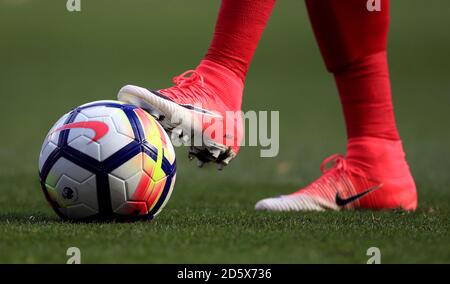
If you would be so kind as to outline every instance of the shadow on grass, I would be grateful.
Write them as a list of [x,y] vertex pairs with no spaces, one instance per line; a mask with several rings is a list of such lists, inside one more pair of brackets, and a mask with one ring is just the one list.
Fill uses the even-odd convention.
[[15,213],[0,213],[0,224],[17,223],[31,223],[29,224],[38,223],[62,223],[65,222],[56,216],[50,216],[42,214],[43,213],[33,214],[17,213],[13,212]]
[[42,223],[49,224],[96,224],[94,223],[100,224],[139,223],[143,223],[151,221],[148,217],[136,218],[120,218],[116,216],[108,218],[104,217],[94,216],[93,218],[89,218],[78,220],[72,220],[61,218],[56,215],[52,216],[41,213],[37,213],[31,214],[11,212],[9,213],[0,213],[0,224],[9,224],[13,223],[20,224],[44,224]]

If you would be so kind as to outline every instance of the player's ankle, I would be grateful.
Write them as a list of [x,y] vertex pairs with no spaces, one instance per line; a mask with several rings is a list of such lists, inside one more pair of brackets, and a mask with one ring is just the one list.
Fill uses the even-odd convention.
[[406,160],[401,140],[394,140],[371,137],[361,137],[349,139],[347,149],[347,161],[349,165],[358,167],[363,170],[367,177],[374,182],[378,182],[382,187],[375,191],[366,199],[361,200],[361,208],[380,209],[387,209],[402,208],[406,210],[414,210],[417,206],[417,196],[415,183]]
[[393,140],[374,137],[360,137],[356,138],[349,138],[347,146],[347,153],[346,158],[349,163],[360,168],[375,178],[383,178],[387,176],[391,178],[401,178],[406,174],[410,173],[408,165],[406,161],[405,154],[401,140]]
[[208,60],[202,60],[196,69],[196,72],[203,76],[204,80],[208,87],[214,91],[215,95],[219,97],[225,104],[230,110],[241,110],[242,96],[243,92],[244,84],[243,80],[234,72],[227,67],[215,62]]

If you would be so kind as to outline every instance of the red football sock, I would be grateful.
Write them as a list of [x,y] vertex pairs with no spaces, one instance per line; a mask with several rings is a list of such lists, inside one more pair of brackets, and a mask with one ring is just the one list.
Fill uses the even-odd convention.
[[392,140],[400,140],[395,121],[391,96],[391,91],[386,54],[384,51],[368,56],[334,73],[340,96],[343,107],[348,138],[365,137],[374,137]]
[[237,111],[241,109],[242,97],[245,77],[251,61],[264,29],[267,23],[276,0],[222,0],[213,38],[211,44],[205,57],[196,68],[196,72],[201,75],[208,89],[212,91],[211,95],[219,97],[225,104],[229,110]]
[[323,0],[319,1],[307,0],[307,7],[317,40],[328,70],[334,74],[344,111],[348,138],[373,137],[394,140],[399,140],[392,104],[390,83],[386,53],[386,46],[389,21],[389,0],[382,0],[381,11],[368,11],[366,6],[367,0]]
[[[201,80],[201,87],[205,91],[200,94],[193,94],[199,96],[203,96],[205,100],[214,100],[218,99],[217,103],[211,104],[221,108],[218,112],[231,111],[240,111],[245,77],[251,61],[264,29],[267,23],[276,0],[222,0],[213,38],[207,53],[195,70],[196,74],[200,76]],[[179,86],[173,86],[159,91],[169,97],[176,97],[180,90]],[[240,123],[236,127],[238,134],[235,136],[240,137]],[[188,87],[182,93],[191,91]],[[233,150],[237,153],[238,147]]]
[[264,29],[267,23],[276,0],[222,0],[222,1],[216,25],[213,39],[206,55],[204,59],[212,61],[228,68],[234,72],[243,82],[249,66],[249,65]]

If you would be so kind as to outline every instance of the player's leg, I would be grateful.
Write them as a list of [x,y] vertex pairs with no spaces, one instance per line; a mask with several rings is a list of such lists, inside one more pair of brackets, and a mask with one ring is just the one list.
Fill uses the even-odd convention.
[[[348,139],[347,156],[334,156],[325,162],[322,168],[324,173],[322,177],[310,185],[289,196],[264,200],[257,204],[257,209],[276,210],[309,210],[366,208],[375,209],[384,209],[401,208],[409,210],[415,209],[417,204],[416,187],[407,164],[395,122],[391,96],[391,91],[386,52],[387,37],[389,22],[389,0],[381,0],[381,11],[368,11],[366,0],[306,0],[307,8],[317,41],[328,69],[335,77],[344,113]],[[332,169],[325,169],[327,162],[334,162]]]
[[[211,44],[205,57],[195,69],[174,78],[175,86],[157,91],[151,91],[135,86],[128,85],[121,89],[118,96],[120,100],[138,105],[152,112],[155,116],[163,117],[162,124],[168,131],[177,126],[177,134],[182,136],[188,133],[192,135],[204,132],[206,126],[213,124],[219,120],[223,121],[224,130],[219,134],[205,135],[203,143],[191,148],[191,154],[200,159],[200,164],[212,160],[221,165],[225,164],[238,153],[241,136],[242,127],[240,118],[234,118],[226,119],[225,113],[230,111],[235,112],[241,110],[242,95],[245,77],[250,63],[263,31],[270,16],[275,0],[222,0],[213,38]],[[204,120],[208,123],[200,123],[198,127],[192,126],[192,120]],[[197,142],[192,139],[192,143]],[[174,114],[177,118],[173,119]]]

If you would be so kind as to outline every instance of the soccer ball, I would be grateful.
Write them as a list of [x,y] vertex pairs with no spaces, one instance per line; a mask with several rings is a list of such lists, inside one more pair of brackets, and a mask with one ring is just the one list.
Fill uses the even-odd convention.
[[176,174],[176,163],[174,149],[165,131],[148,113],[137,107],[116,101],[96,101],[79,107],[61,117],[51,129],[44,141],[39,158],[39,173],[41,186],[47,200],[58,215],[64,219],[75,220],[131,220],[154,217],[163,209],[170,197],[174,186]]

